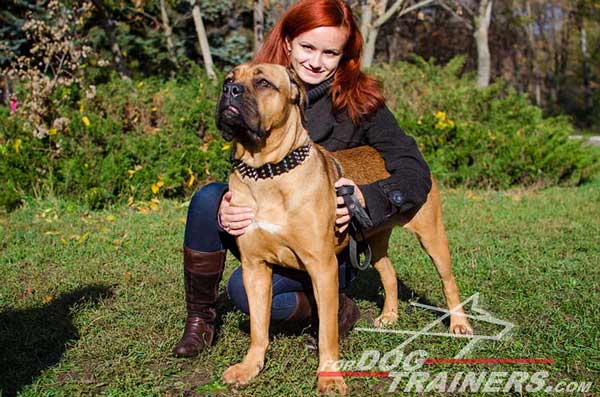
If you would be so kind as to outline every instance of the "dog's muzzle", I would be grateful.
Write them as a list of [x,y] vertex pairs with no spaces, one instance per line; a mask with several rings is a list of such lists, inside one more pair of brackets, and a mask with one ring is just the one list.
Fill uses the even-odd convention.
[[258,127],[258,123],[252,121],[257,117],[256,105],[251,97],[246,98],[244,85],[232,82],[229,82],[224,84],[216,115],[217,126],[226,141],[230,141],[235,138],[241,141],[247,141],[257,143],[262,140],[264,136]]

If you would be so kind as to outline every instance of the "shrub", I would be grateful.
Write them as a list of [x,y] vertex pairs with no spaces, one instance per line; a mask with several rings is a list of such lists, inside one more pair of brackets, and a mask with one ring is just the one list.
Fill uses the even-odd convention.
[[485,89],[475,89],[472,76],[459,77],[465,59],[458,57],[442,68],[417,58],[414,64],[404,63],[382,66],[371,71],[384,82],[384,89],[388,104],[407,133],[415,137],[434,174],[438,179],[451,186],[462,184],[471,187],[505,188],[515,185],[545,185],[561,183],[576,185],[586,180],[598,167],[598,156],[580,142],[568,139],[574,129],[566,117],[543,118],[541,109],[530,104],[526,96],[518,94],[500,82]]
[[[190,65],[188,74],[168,81],[152,78],[137,81],[123,80],[114,75],[98,87],[73,85],[55,92],[52,101],[58,105],[53,108],[47,136],[35,139],[23,118],[0,106],[0,206],[12,209],[26,196],[59,195],[84,202],[93,209],[120,201],[144,209],[153,205],[162,197],[186,197],[207,181],[226,180],[229,169],[228,148],[215,127],[214,114],[221,84],[208,81],[203,70]],[[573,129],[566,117],[543,118],[540,109],[529,104],[527,98],[507,89],[500,83],[483,90],[474,89],[471,77],[459,77],[462,61],[459,57],[441,68],[417,59],[415,64],[401,63],[377,68],[372,71],[383,80],[388,104],[407,133],[415,137],[437,179],[449,186],[461,184],[471,187],[504,188],[515,185],[567,183],[573,185],[581,183],[598,167],[598,154],[568,138]]]
[[0,205],[11,209],[26,195],[52,194],[70,197],[85,202],[92,208],[98,208],[117,201],[127,201],[134,206],[161,197],[185,197],[200,185],[210,180],[226,180],[229,164],[224,145],[214,124],[214,111],[219,88],[204,78],[202,70],[196,69],[180,80],[164,82],[151,79],[134,82],[120,79],[115,76],[110,82],[97,88],[93,96],[79,98],[74,102],[67,101],[58,109],[57,128],[51,129],[47,137],[38,139],[23,131],[23,120],[3,112],[0,116],[0,175],[5,184],[0,195]]

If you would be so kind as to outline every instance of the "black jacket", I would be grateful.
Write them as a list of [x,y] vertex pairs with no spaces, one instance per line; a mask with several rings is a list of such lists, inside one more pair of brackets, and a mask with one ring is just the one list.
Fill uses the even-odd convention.
[[346,112],[336,115],[332,114],[332,104],[330,95],[324,95],[305,107],[305,121],[311,139],[330,151],[340,150],[365,145],[373,147],[382,155],[387,169],[391,176],[386,179],[365,185],[358,185],[365,199],[367,210],[375,225],[380,224],[399,211],[401,212],[415,210],[423,205],[431,188],[430,171],[413,138],[405,134],[398,124],[390,110],[384,104],[375,113],[364,119],[356,127]]

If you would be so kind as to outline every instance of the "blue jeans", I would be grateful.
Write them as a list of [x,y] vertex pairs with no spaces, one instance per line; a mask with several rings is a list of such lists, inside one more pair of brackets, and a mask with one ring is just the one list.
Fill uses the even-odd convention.
[[[219,229],[217,221],[218,210],[222,197],[228,189],[227,183],[211,183],[198,190],[193,196],[188,209],[184,240],[184,245],[196,251],[213,252],[228,249],[239,261],[240,255],[234,237]],[[307,292],[311,290],[312,286],[310,278],[306,272],[273,265],[273,272],[271,320],[285,320],[293,313],[297,303],[295,292],[303,291]],[[233,305],[244,313],[249,314],[247,297],[242,279],[242,270],[239,266],[231,276],[226,287],[228,296]],[[347,249],[338,254],[339,274],[339,284],[340,290],[347,288],[356,276],[357,272],[349,263]]]

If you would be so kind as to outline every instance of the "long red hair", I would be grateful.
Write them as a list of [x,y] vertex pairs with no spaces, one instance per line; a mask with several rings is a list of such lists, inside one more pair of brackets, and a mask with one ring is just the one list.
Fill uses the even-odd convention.
[[354,124],[358,123],[361,118],[374,112],[384,101],[379,82],[361,71],[361,56],[363,45],[363,39],[354,19],[350,7],[342,0],[301,0],[289,8],[276,24],[253,59],[252,63],[272,63],[289,66],[290,60],[285,44],[285,40],[291,41],[300,34],[319,27],[326,26],[340,27],[347,30],[348,36],[339,65],[335,73],[331,91],[334,114],[346,109]]

